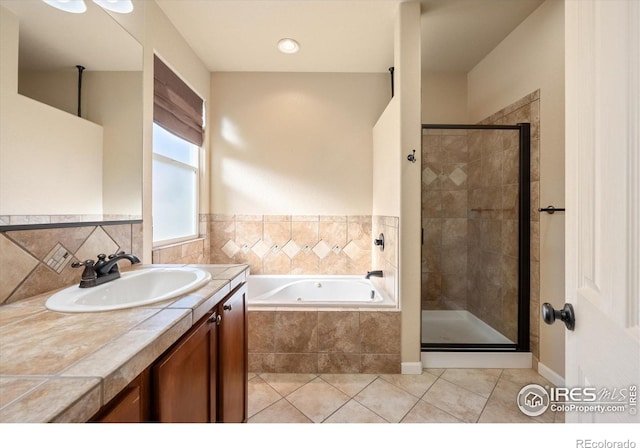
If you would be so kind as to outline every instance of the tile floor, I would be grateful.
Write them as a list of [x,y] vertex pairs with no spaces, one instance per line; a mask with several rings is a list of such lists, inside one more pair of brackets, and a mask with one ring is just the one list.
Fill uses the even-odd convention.
[[453,423],[472,422],[485,423],[534,422],[543,423],[564,422],[564,414],[548,411],[538,417],[532,418],[521,413],[516,404],[516,397],[522,387],[531,383],[550,385],[548,381],[531,369],[425,369],[421,375],[382,374],[285,374],[265,373],[249,375],[249,423]]

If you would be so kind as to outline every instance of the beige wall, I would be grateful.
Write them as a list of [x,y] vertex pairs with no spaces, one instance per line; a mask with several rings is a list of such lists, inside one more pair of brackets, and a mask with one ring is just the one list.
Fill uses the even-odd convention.
[[[140,216],[142,209],[141,149],[142,145],[142,72],[85,71],[83,75],[82,94],[82,118],[103,127],[102,151],[103,193],[101,207],[105,215]],[[52,106],[73,115],[77,115],[77,96],[78,74],[77,69],[52,72],[21,72],[18,87],[20,94]],[[76,169],[81,165],[74,164]]]
[[367,215],[371,214],[372,194],[372,128],[389,99],[388,75],[379,74],[295,73],[211,73],[211,89],[210,128],[212,136],[212,161],[211,212],[228,214]]
[[[102,198],[102,128],[95,124],[25,97],[17,93],[18,39],[19,24],[17,18],[4,8],[0,8],[2,46],[1,50],[0,101],[0,191],[0,215],[51,215],[70,214],[89,215],[102,214],[102,203],[94,198]],[[75,168],[79,166],[86,167],[81,170]]]
[[[77,115],[77,103],[78,71],[74,66],[69,68],[53,71],[29,71],[19,70],[18,89],[19,94],[23,95],[61,110],[73,115]],[[85,80],[88,73],[83,73],[83,81]],[[86,88],[86,81],[83,86],[83,92]]]
[[[401,208],[399,233],[400,237],[399,295],[402,317],[401,342],[401,355],[403,372],[411,373],[421,372],[420,334],[421,330],[420,296],[421,242],[421,159],[419,155],[421,146],[421,94],[420,63],[421,59],[420,38],[420,4],[416,2],[399,3],[395,35],[395,64],[397,76],[397,92],[400,102],[400,112]],[[410,163],[405,157],[415,149],[418,162]]]
[[373,129],[373,182],[372,215],[400,216],[400,204],[398,199],[400,195],[400,163],[401,159],[400,142],[400,120],[399,99],[395,96],[388,105]]
[[[209,84],[209,72],[202,62],[185,41],[155,2],[136,2],[136,8],[144,14],[145,24],[143,92],[143,197],[144,239],[143,262],[150,263],[152,259],[152,196],[152,134],[153,112],[153,57],[155,53],[187,83],[195,92],[205,100],[205,105],[208,114]],[[209,213],[209,173],[208,169],[209,149],[209,134],[207,130],[201,152],[200,205],[200,213]]]
[[[540,204],[564,207],[564,18],[563,1],[548,0],[536,10],[468,74],[469,121],[476,122],[486,117],[534,91],[540,88]],[[564,301],[564,214],[557,213],[553,215],[540,214],[540,303],[549,302],[560,309]],[[564,376],[564,329],[562,325],[547,326],[543,324],[540,328],[540,363],[560,376]]]
[[461,124],[468,123],[467,114],[467,73],[441,73],[436,74],[422,74],[422,123],[429,124]]
[[87,82],[83,82],[83,97],[87,97],[87,104],[83,106],[83,114],[88,120],[100,124],[104,129],[103,146],[103,214],[108,215],[122,215],[141,216],[142,206],[142,71],[138,72],[87,72]]

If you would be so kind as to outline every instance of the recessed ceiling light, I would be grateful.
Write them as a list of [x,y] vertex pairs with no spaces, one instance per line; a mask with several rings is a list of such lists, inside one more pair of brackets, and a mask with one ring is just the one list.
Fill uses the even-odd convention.
[[46,3],[51,6],[66,12],[75,13],[84,13],[86,10],[86,6],[83,0],[42,0]]
[[278,43],[278,48],[282,53],[291,54],[297,53],[299,50],[299,45],[297,41],[293,39],[289,38],[282,38]]

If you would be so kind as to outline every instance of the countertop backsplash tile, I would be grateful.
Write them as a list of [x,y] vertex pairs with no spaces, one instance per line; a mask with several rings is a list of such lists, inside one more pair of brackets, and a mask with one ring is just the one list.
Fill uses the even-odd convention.
[[[142,223],[124,224],[106,224],[26,230],[7,230],[0,233],[0,305],[11,303],[49,291],[72,285],[80,281],[82,269],[71,269],[71,262],[84,260],[89,258],[96,259],[98,253],[113,253],[121,251],[141,256],[142,244]],[[122,262],[121,269],[126,270],[129,262]]]

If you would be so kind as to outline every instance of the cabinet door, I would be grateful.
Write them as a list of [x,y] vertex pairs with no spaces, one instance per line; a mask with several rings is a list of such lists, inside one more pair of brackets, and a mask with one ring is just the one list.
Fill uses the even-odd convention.
[[217,309],[213,309],[209,315],[210,328],[209,335],[209,416],[209,422],[213,423],[217,422],[217,403],[218,355],[218,341],[217,339],[218,329],[217,325],[218,315]]
[[155,419],[160,422],[167,423],[173,422],[180,423],[202,423],[210,421],[210,397],[211,381],[210,360],[211,348],[210,344],[211,330],[216,325],[211,325],[207,316],[196,324],[191,331],[161,358],[152,369]]
[[225,423],[238,423],[246,421],[247,403],[247,343],[246,320],[246,283],[239,287],[223,302],[218,305],[218,311],[221,317],[218,333],[218,417],[217,421]]
[[140,423],[143,421],[141,415],[140,386],[134,385],[125,389],[120,395],[112,406],[93,421],[103,423]]
[[150,374],[149,369],[146,369],[136,378],[122,391],[99,411],[90,421],[102,423],[138,423],[150,420],[149,396],[150,396]]

